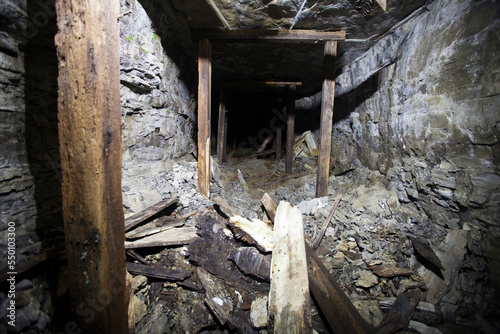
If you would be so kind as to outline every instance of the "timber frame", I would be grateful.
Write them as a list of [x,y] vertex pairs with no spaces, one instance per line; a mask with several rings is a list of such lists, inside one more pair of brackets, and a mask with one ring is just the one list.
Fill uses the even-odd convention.
[[[332,130],[334,93],[335,83],[335,59],[337,52],[337,41],[345,40],[345,31],[325,32],[320,32],[308,30],[247,30],[203,30],[193,32],[193,36],[199,40],[199,57],[198,61],[199,75],[198,108],[198,192],[210,198],[210,123],[211,107],[210,103],[211,89],[211,42],[266,43],[325,43],[324,60],[325,73],[322,94],[320,129],[320,138],[318,154],[318,165],[316,191],[316,197],[328,196],[328,181],[330,166],[331,136]],[[289,91],[289,101],[287,109],[286,172],[291,174],[293,157],[294,101],[295,84],[288,83]],[[221,100],[219,108],[219,127],[217,145],[217,154],[220,163],[225,160],[225,143],[227,123],[225,104],[225,95],[221,95]],[[271,85],[285,82],[276,82],[269,80],[263,82]]]

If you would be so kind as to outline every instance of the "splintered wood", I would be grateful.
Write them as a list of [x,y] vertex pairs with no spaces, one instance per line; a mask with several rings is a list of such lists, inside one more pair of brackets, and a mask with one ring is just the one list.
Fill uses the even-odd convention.
[[274,238],[274,245],[271,263],[271,282],[269,298],[269,313],[274,322],[274,333],[312,333],[311,322],[309,288],[302,218],[300,211],[286,202],[281,202],[278,206],[275,219]]

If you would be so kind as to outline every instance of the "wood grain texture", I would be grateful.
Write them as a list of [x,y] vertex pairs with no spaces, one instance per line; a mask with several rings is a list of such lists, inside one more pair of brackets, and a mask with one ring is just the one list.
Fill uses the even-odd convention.
[[345,31],[320,32],[312,30],[275,30],[253,29],[235,29],[226,31],[216,30],[202,30],[194,31],[193,36],[198,39],[207,39],[224,42],[233,42],[262,43],[312,43],[345,40]]
[[296,87],[292,85],[293,86],[289,86],[288,94],[287,115],[286,123],[287,127],[286,140],[286,165],[285,170],[286,174],[292,174],[293,156],[294,155],[293,150],[295,138],[294,139],[295,127],[295,95]]
[[324,62],[325,74],[322,91],[321,119],[320,122],[320,134],[318,154],[317,180],[316,189],[316,197],[328,196],[328,181],[330,168],[329,167],[330,162],[331,148],[333,114],[335,85],[335,60],[337,52],[337,42],[330,41],[325,44],[324,57]]
[[226,123],[226,112],[225,91],[221,90],[220,94],[219,109],[218,121],[217,142],[217,154],[219,163],[222,164],[225,159],[225,150],[226,146],[225,142],[227,137],[225,132],[227,128]]
[[198,186],[199,192],[209,198],[210,196],[210,138],[211,92],[211,81],[212,77],[211,72],[211,42],[207,39],[199,40],[199,49],[198,70],[199,74],[198,95]]
[[121,179],[122,156],[121,147],[121,114],[119,82],[119,37],[118,30],[119,0],[108,1],[90,0],[86,1],[66,0],[56,0],[58,31],[55,39],[59,64],[58,87],[59,133],[62,176],[63,211],[72,309],[74,317],[82,331],[94,333],[128,333],[128,294],[126,283],[124,236],[124,216],[122,202]]

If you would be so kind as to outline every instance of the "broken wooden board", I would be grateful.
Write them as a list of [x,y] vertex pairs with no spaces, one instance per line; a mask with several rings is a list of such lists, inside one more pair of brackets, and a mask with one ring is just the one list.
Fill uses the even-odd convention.
[[129,230],[143,222],[149,218],[157,214],[168,207],[174,204],[178,201],[178,198],[174,198],[170,199],[167,199],[160,202],[143,210],[138,213],[131,216],[125,219],[125,231]]
[[380,334],[387,334],[394,333],[401,330],[405,330],[408,326],[409,322],[414,315],[416,307],[419,302],[421,293],[420,290],[409,290],[397,296],[392,308],[375,330],[375,333]]
[[176,220],[166,221],[165,220],[162,225],[144,229],[142,230],[135,230],[131,232],[125,234],[126,239],[137,239],[156,234],[165,231],[184,225],[184,221],[179,219]]
[[329,223],[332,218],[341,199],[341,195],[338,195],[336,198],[331,210],[328,216],[323,223],[321,229],[319,233],[311,244],[311,247],[315,250],[317,249],[323,238]]
[[272,229],[269,225],[262,221],[258,219],[252,219],[251,221],[238,215],[237,215],[230,218],[229,225],[233,230],[237,238],[238,238],[250,244],[253,244],[263,252],[268,253],[273,250],[273,233]]
[[277,210],[278,205],[277,201],[267,193],[265,193],[261,199],[261,203],[264,207],[270,220],[274,222],[275,217],[276,213],[276,208]]
[[130,249],[150,247],[167,246],[178,246],[188,244],[197,238],[197,232],[196,228],[192,227],[183,227],[181,228],[176,228],[165,231],[133,241],[125,241],[125,248]]
[[259,252],[256,248],[252,247],[240,247],[233,250],[228,258],[233,261],[240,270],[245,274],[260,280],[269,281],[270,279],[270,271],[271,255],[265,255]]
[[372,329],[360,314],[349,298],[344,292],[333,276],[325,266],[311,247],[306,243],[306,248],[308,264],[308,271],[310,288],[315,300],[318,304],[321,311],[332,329],[336,333],[342,333],[351,334],[372,333]]
[[233,301],[230,294],[226,291],[224,282],[220,279],[211,275],[201,267],[197,267],[197,274],[205,290],[206,297],[205,298],[205,302],[217,319],[221,325],[225,325],[228,321],[234,309]]
[[292,207],[288,202],[281,202],[278,206],[275,219],[274,242],[271,264],[271,283],[269,297],[269,315],[274,324],[274,333],[312,333],[311,322],[309,285],[302,217],[300,210]]
[[190,271],[186,271],[173,269],[169,269],[164,267],[126,262],[127,271],[131,274],[136,275],[140,275],[172,281],[177,281],[185,279],[193,273]]
[[390,278],[391,277],[412,275],[413,271],[410,269],[401,268],[397,267],[387,264],[383,264],[379,265],[369,266],[368,269],[370,270],[376,275],[380,277]]

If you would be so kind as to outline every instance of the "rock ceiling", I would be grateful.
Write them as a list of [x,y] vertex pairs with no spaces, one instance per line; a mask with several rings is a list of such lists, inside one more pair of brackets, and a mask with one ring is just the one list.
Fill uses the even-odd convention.
[[[337,68],[350,62],[371,46],[394,26],[425,4],[427,0],[387,0],[387,7],[385,12],[372,0],[251,0],[155,0],[158,7],[168,2],[168,8],[176,13],[177,18],[182,17],[191,31],[202,29],[214,29],[218,30],[231,29],[302,29],[322,31],[346,30],[346,41],[338,42],[338,53]],[[217,43],[213,43],[213,81],[216,87],[219,82],[229,81],[279,79],[292,80],[300,80],[304,83],[298,90],[298,94],[304,96],[311,95],[321,90],[323,74],[323,43],[311,44],[262,44],[240,43]]]

